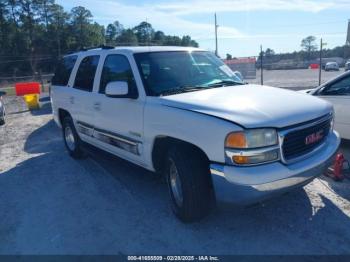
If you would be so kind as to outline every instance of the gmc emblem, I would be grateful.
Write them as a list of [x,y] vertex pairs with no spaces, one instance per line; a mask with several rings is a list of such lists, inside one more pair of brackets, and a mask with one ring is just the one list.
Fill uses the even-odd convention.
[[313,133],[309,135],[305,138],[305,145],[307,145],[315,143],[323,138],[323,134],[324,130],[320,130],[320,131]]

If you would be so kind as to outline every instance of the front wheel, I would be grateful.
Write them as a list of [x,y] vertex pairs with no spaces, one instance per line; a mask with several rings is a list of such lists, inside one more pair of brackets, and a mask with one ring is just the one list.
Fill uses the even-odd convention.
[[63,138],[66,148],[71,156],[76,159],[81,158],[85,155],[82,149],[82,142],[79,137],[76,131],[72,118],[70,116],[66,116],[68,117],[65,117],[62,124]]
[[208,161],[196,150],[190,147],[185,146],[185,147],[176,148],[176,147],[170,149],[167,156],[166,167],[165,169],[171,204],[174,213],[182,222],[193,222],[199,220],[207,215],[211,208],[213,198],[212,197],[211,182],[210,178]]

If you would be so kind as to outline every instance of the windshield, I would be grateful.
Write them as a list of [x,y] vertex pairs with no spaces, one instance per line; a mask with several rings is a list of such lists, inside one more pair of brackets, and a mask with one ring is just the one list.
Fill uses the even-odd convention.
[[244,84],[231,70],[231,69],[212,53],[203,51],[195,51],[193,52],[181,51],[171,52],[158,52],[138,53],[134,55],[137,64],[148,96],[155,96],[168,95],[185,92],[202,90],[205,89],[230,85]]

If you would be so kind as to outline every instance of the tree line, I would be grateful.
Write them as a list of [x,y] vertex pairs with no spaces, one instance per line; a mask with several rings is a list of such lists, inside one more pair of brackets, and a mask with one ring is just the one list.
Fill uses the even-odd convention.
[[46,73],[51,73],[55,63],[62,55],[85,48],[103,45],[123,46],[128,45],[160,45],[191,46],[198,47],[198,43],[189,36],[170,36],[161,31],[156,31],[150,23],[142,22],[136,26],[131,28],[125,28],[118,20],[105,27],[94,21],[91,11],[81,6],[74,7],[68,12],[62,6],[55,3],[55,0],[0,0],[0,76],[8,76],[31,75]]
[[[277,53],[272,49],[267,47],[265,51],[260,52],[257,63],[257,67],[260,67],[260,60],[261,54],[263,57],[263,65],[269,65],[283,61],[290,60],[296,62],[294,63],[303,62],[306,64],[313,62],[318,62],[320,55],[319,48],[319,44],[315,36],[309,36],[302,39],[300,44],[301,50],[292,52],[284,53]],[[323,46],[322,55],[323,58],[330,58],[339,57],[345,59],[345,60],[350,59],[350,47],[345,45],[341,46],[338,46],[334,48],[328,49]],[[226,54],[226,60],[234,59],[231,54]]]

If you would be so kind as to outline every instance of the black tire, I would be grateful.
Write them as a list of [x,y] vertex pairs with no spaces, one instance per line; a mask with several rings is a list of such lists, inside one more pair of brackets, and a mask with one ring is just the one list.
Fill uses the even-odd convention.
[[[210,176],[209,171],[209,163],[197,150],[189,146],[181,146],[179,147],[173,147],[169,150],[167,155],[165,172],[170,198],[171,206],[174,213],[180,220],[186,223],[198,221],[207,215],[212,207],[213,200],[213,196]],[[171,176],[171,171],[174,165],[177,171],[180,183],[180,187],[182,192],[182,202],[176,200],[176,194],[172,188]]]
[[[63,138],[66,148],[67,149],[70,156],[76,159],[79,159],[84,157],[85,156],[84,152],[82,148],[83,143],[79,137],[76,130],[72,119],[70,116],[67,116],[63,119],[62,124],[62,130]],[[72,138],[74,141],[74,146],[72,146],[68,140],[67,135],[68,137],[68,132],[71,132]]]

